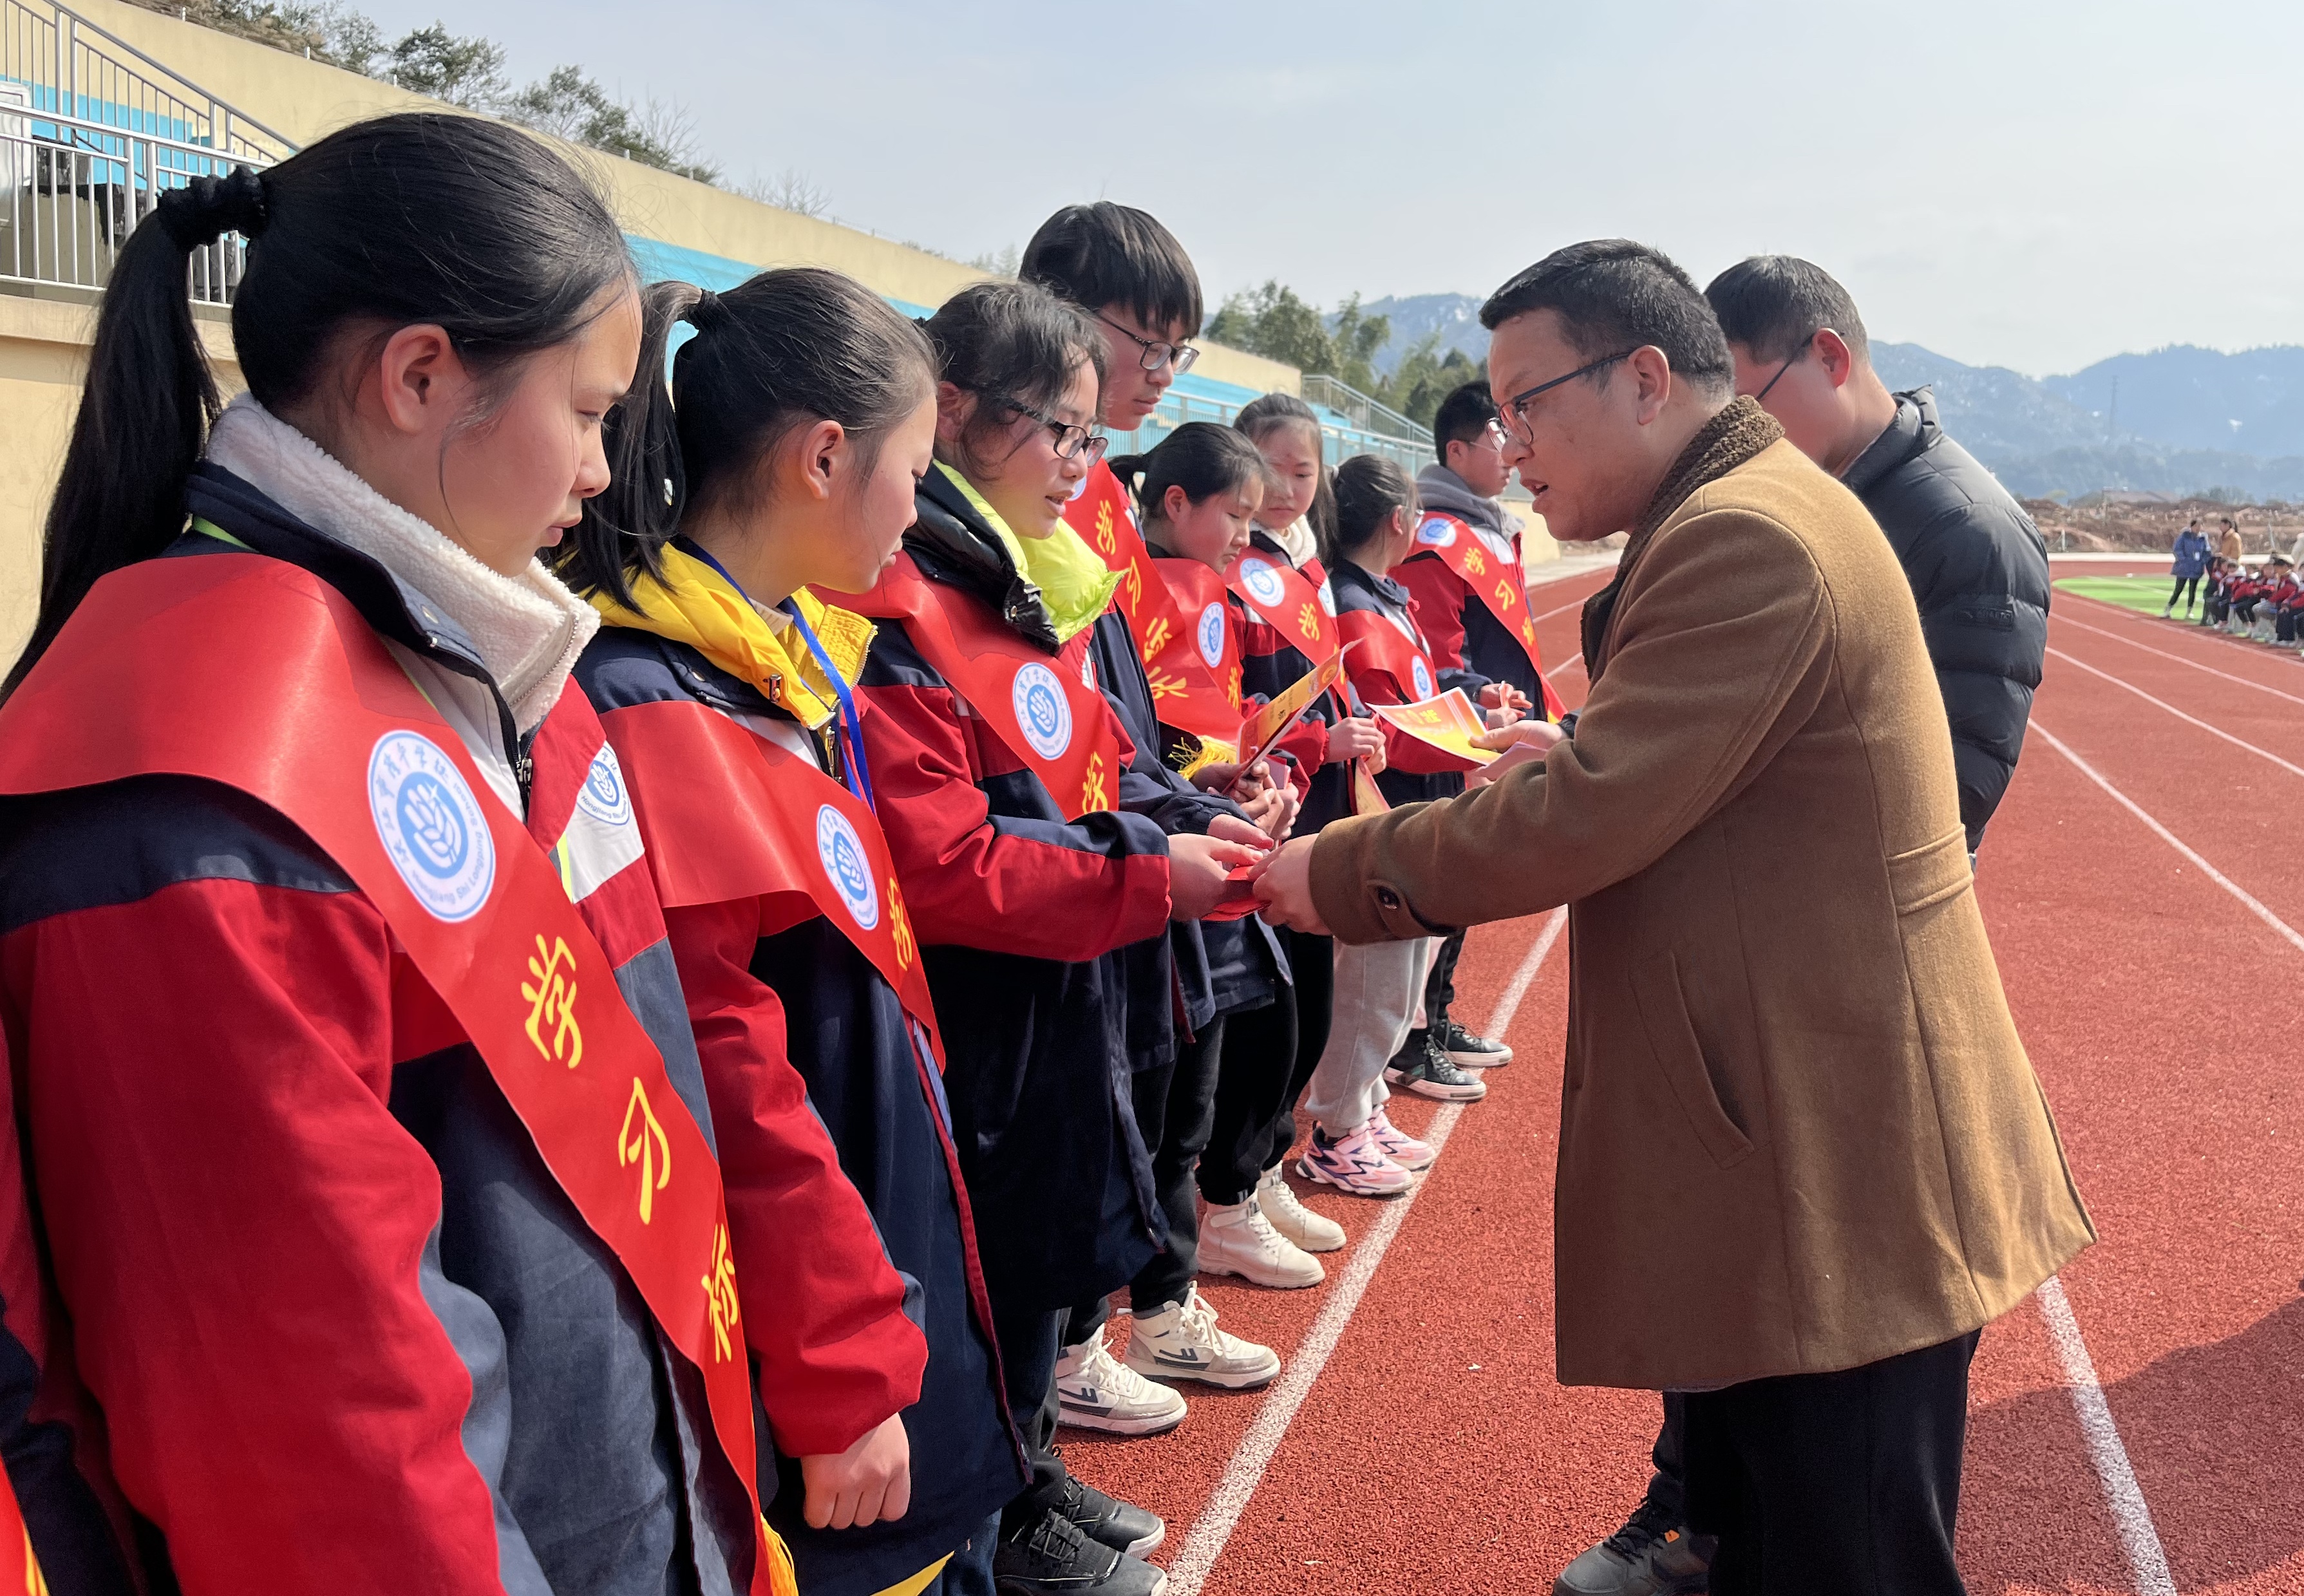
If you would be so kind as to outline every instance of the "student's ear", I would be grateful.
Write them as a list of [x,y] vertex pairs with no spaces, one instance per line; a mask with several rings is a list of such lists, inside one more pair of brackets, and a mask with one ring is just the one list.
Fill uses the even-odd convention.
[[839,422],[826,418],[798,432],[794,450],[805,491],[819,501],[831,498],[836,477],[844,466],[849,454],[847,434]]
[[387,425],[404,435],[417,435],[438,421],[445,409],[460,403],[470,378],[445,328],[428,323],[405,326],[392,334],[378,351],[371,373],[379,382],[377,400]]
[[937,444],[950,446],[960,444],[976,410],[978,397],[949,382],[938,381],[936,397],[937,415],[936,434]]
[[1189,511],[1190,505],[1190,496],[1180,485],[1172,484],[1165,490],[1160,505],[1160,518],[1173,524]]
[[1842,388],[1852,375],[1855,357],[1845,341],[1833,329],[1826,327],[1818,330],[1812,341],[1813,352],[1834,389]]

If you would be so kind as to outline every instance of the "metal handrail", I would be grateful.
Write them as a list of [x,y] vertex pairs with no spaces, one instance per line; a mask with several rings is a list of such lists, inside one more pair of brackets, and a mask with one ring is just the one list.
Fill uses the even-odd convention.
[[[298,149],[296,142],[209,92],[122,38],[55,0],[0,0],[0,78],[34,88],[33,109],[101,122],[107,117],[89,115],[86,106],[102,106],[126,117],[133,131],[140,118],[182,125],[191,142],[204,143],[256,164],[275,164]],[[38,89],[55,96],[55,103],[42,105]]]
[[1327,374],[1307,374],[1302,379],[1303,397],[1309,402],[1321,405],[1347,417],[1360,429],[1373,435],[1392,437],[1428,448],[1434,440],[1431,431],[1397,410]]
[[[1226,426],[1235,419],[1244,406],[1225,401],[1171,390],[1164,396],[1157,410],[1134,431],[1111,433],[1110,452],[1114,454],[1145,452],[1156,445],[1166,433],[1191,421],[1209,421]],[[1375,453],[1392,459],[1413,474],[1431,460],[1428,433],[1423,443],[1323,422],[1323,452],[1332,466],[1355,453]]]

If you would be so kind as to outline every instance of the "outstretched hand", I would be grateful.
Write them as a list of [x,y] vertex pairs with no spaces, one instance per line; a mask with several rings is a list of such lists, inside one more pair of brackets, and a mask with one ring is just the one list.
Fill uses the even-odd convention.
[[1499,757],[1466,776],[1468,791],[1493,782],[1516,766],[1541,761],[1552,747],[1565,739],[1560,727],[1546,721],[1530,719],[1491,729],[1471,739],[1475,747],[1499,752]]
[[[1238,891],[1228,876],[1233,869],[1257,862],[1263,849],[1213,834],[1208,835],[1179,834],[1169,838],[1171,920],[1184,921],[1202,918]],[[1238,834],[1253,835],[1263,848],[1270,845],[1253,826],[1232,816],[1222,816],[1227,830],[1238,826]]]
[[1268,922],[1310,934],[1326,935],[1330,932],[1312,899],[1309,874],[1309,860],[1317,838],[1309,837],[1289,841],[1268,856],[1254,878],[1255,891],[1266,904],[1260,916]]

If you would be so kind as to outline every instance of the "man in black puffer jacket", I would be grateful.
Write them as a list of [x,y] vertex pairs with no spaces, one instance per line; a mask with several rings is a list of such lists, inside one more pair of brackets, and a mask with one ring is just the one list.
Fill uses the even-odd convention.
[[1837,282],[1808,261],[1763,255],[1722,273],[1706,291],[1737,359],[1738,392],[1758,396],[1795,444],[1857,494],[1885,534],[1912,588],[1951,725],[1963,821],[1973,853],[2014,772],[2046,650],[2049,584],[2046,545],[2030,518],[1983,466],[1942,431],[1928,389],[1891,394],[1869,364],[1868,338],[1853,302]]
[[[1942,431],[1928,389],[1891,394],[1869,365],[1868,337],[1851,298],[1826,272],[1794,257],[1753,257],[1716,277],[1706,291],[1734,356],[1737,393],[1758,399],[1795,445],[1857,494],[1894,549],[1914,595],[1952,732],[1961,815],[1972,858],[2012,776],[2046,654],[2049,583],[2046,545],[2030,518],[1978,461]],[[1711,1542],[1686,1528],[1681,1397],[1667,1392],[1648,1491],[1621,1530],[1578,1558],[1554,1582],[1554,1596],[1658,1596],[1705,1589]]]

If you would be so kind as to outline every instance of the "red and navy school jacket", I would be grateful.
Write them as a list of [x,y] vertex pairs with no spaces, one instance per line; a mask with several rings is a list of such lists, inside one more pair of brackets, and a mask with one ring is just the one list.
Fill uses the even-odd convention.
[[[968,1210],[934,1056],[919,1046],[898,995],[868,958],[797,891],[672,908],[665,911],[717,1129],[748,1333],[783,1316],[840,1313],[840,1364],[828,1369],[755,1355],[767,1422],[760,1489],[769,1519],[792,1549],[800,1587],[812,1596],[872,1596],[955,1550],[1027,1483],[1007,1417]],[[645,761],[676,773],[716,769],[710,721],[792,721],[785,711],[690,646],[636,629],[606,626],[588,647],[575,671],[630,778],[647,781]],[[914,1458],[911,1506],[902,1519],[839,1531],[807,1526],[796,1457],[843,1448],[901,1408]],[[850,1286],[837,1229],[792,1189],[791,1172],[827,1134],[847,1178],[862,1195],[905,1294],[893,1326]],[[716,846],[711,836],[662,837],[644,806],[640,814],[652,861]],[[767,1197],[755,1212],[739,1194]]]
[[[1278,744],[1275,750],[1286,763],[1301,806],[1292,836],[1316,834],[1328,821],[1352,814],[1348,766],[1324,764],[1327,729],[1339,716],[1334,694],[1323,694]],[[1230,616],[1240,630],[1242,667],[1241,691],[1244,704],[1268,702],[1311,671],[1313,662],[1278,628],[1227,589]],[[1251,530],[1251,548],[1295,567],[1282,545],[1259,527]],[[1323,587],[1324,603],[1333,597],[1333,587]]]
[[[1537,706],[1548,703],[1543,677],[1526,646],[1436,550],[1419,549],[1390,574],[1414,602],[1416,617],[1427,638],[1440,688],[1461,688],[1477,705],[1482,688],[1499,681],[1522,693]],[[1512,581],[1525,582],[1516,545],[1499,549],[1505,541],[1453,515],[1456,524],[1501,560],[1509,553]]]
[[[1386,767],[1376,779],[1386,800],[1394,806],[1454,796],[1464,790],[1461,772],[1448,767],[1448,756],[1385,722]],[[1430,650],[1406,589],[1388,577],[1374,575],[1349,560],[1340,559],[1330,577],[1340,614],[1370,611],[1403,633],[1429,656]],[[1390,671],[1361,659],[1366,650],[1354,650],[1348,659],[1347,676],[1364,703],[1398,705],[1414,702],[1428,695],[1417,693],[1413,684],[1397,681]]]
[[[588,1227],[458,1024],[350,875],[282,815],[236,790],[191,777],[154,775],[0,801],[0,1017],[15,1068],[19,1125],[79,1374],[101,1408],[116,1485],[136,1515],[152,1584],[200,1590],[733,1595],[751,1586],[755,1532],[749,1493],[715,1443],[698,1369],[669,1348],[624,1267]],[[529,835],[550,853],[682,1101],[708,1140],[711,1122],[673,960],[633,827],[608,824],[578,798],[605,746],[591,707],[572,692],[523,740],[470,640],[419,593],[222,470],[203,465],[190,484],[190,508],[254,553],[303,567],[345,597],[391,646],[489,686],[506,737],[496,756],[521,774]],[[220,539],[188,533],[169,554],[194,560],[235,552]],[[262,669],[261,643],[218,636]]]
[[[877,805],[923,957],[946,1048],[948,1101],[988,1285],[1001,1312],[1066,1307],[1126,1282],[1166,1239],[1131,1102],[1131,1009],[1173,1009],[1166,833],[1150,815],[1095,810],[1071,821],[1037,775],[1001,741],[913,643],[903,622],[867,595],[846,605],[878,621],[858,694]],[[929,585],[979,598],[1055,670],[1080,678],[1088,663],[1088,632],[1058,646],[1044,605],[961,495],[935,472],[921,486],[903,556]],[[1126,950],[1149,940],[1157,955],[1131,961]],[[1121,727],[1123,771],[1139,756]]]

